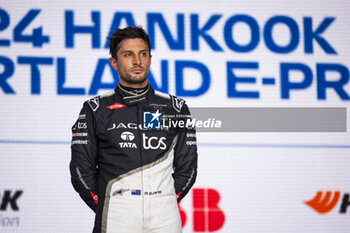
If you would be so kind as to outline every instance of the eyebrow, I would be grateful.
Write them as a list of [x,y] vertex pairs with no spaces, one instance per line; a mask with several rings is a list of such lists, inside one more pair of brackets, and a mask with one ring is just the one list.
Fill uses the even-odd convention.
[[[134,52],[130,50],[129,50],[125,50],[120,52],[125,53],[131,52],[132,53]],[[148,49],[144,49],[138,52],[146,52],[144,51],[149,52],[149,50]]]

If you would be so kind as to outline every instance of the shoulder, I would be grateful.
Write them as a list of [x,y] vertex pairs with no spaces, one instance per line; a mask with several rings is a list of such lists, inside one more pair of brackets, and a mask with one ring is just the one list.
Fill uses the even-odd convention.
[[168,102],[169,105],[179,113],[186,104],[184,103],[187,102],[183,99],[179,97],[172,95],[168,94],[155,90],[154,93],[155,96],[157,96],[162,99]]
[[85,102],[84,104],[88,105],[91,109],[94,112],[98,110],[102,102],[115,94],[115,92],[113,89],[112,91],[96,96],[86,101]]

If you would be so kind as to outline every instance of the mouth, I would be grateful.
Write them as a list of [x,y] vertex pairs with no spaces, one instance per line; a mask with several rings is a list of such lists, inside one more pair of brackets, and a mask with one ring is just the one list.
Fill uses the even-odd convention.
[[143,72],[143,68],[133,68],[131,71],[134,73],[139,74],[137,73],[142,73]]

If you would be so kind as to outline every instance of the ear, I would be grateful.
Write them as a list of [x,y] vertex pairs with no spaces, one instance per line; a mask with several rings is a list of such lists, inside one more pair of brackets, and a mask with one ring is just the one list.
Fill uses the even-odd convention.
[[151,66],[151,62],[152,58],[151,60],[152,56],[151,54],[149,60],[149,62]]
[[111,66],[116,70],[118,71],[118,66],[116,58],[110,57],[110,60],[109,58]]

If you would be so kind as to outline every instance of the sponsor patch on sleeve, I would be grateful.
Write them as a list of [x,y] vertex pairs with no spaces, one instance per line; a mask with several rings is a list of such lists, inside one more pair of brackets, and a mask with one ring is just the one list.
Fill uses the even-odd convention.
[[182,107],[185,102],[186,101],[180,98],[175,96],[171,96],[173,108],[178,112],[180,112]]
[[93,111],[96,111],[99,107],[99,96],[96,97],[91,99],[87,101]]
[[78,136],[84,137],[88,136],[88,133],[73,133],[74,138],[75,137],[80,137]]
[[82,144],[88,144],[88,140],[73,140],[71,144],[71,145]]

